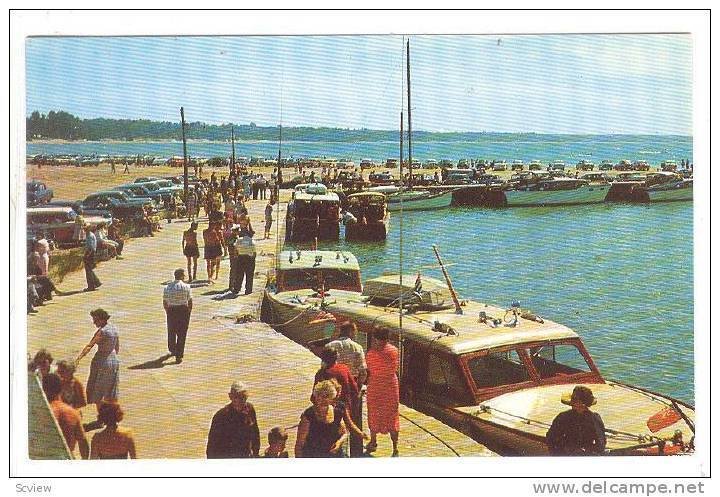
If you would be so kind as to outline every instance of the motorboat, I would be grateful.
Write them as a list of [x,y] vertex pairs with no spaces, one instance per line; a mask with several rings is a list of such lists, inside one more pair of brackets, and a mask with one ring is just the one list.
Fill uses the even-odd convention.
[[298,185],[292,199],[288,204],[286,220],[286,241],[299,242],[330,240],[336,242],[339,238],[339,219],[340,199],[336,193],[328,191],[326,186],[320,183]]
[[268,280],[268,285],[265,291],[261,313],[262,320],[287,337],[300,344],[308,347],[312,344],[331,338],[332,327],[320,319],[324,314],[324,309],[337,292],[342,292],[346,298],[351,295],[361,298],[362,287],[360,277],[360,269],[356,257],[348,251],[293,250],[280,252],[274,273]]
[[693,177],[685,178],[681,175],[670,171],[661,171],[648,175],[643,188],[640,188],[648,195],[648,200],[652,202],[661,201],[689,201],[693,200]]
[[[388,275],[366,281],[360,294],[353,262],[343,263],[343,257],[330,253],[322,258],[316,271],[324,273],[320,280],[330,287],[324,272],[339,271],[332,289],[319,294],[316,288],[300,289],[296,278],[278,274],[278,288],[284,288],[292,281],[292,290],[265,293],[274,309],[269,311],[277,329],[311,350],[327,342],[331,333],[322,319],[330,315],[337,322],[350,320],[358,326],[356,340],[367,350],[373,329],[379,326],[389,329],[391,341],[401,350],[400,397],[403,404],[437,418],[502,455],[548,456],[545,435],[555,416],[566,409],[559,400],[579,384],[589,387],[598,401],[593,408],[604,420],[607,440],[606,455],[666,455],[691,453],[694,449],[694,407],[682,401],[644,389],[607,379],[602,375],[578,334],[569,328],[524,309],[515,301],[508,309],[464,299],[461,303],[449,284],[419,275]],[[289,253],[282,253],[282,271],[295,271],[299,278],[311,281],[315,253],[304,253],[305,261],[288,262]]]
[[398,211],[432,210],[449,207],[452,203],[452,198],[453,190],[445,190],[435,191],[420,189],[403,189],[399,187],[390,185],[369,188],[368,191],[380,192],[386,195],[388,211]]
[[345,236],[346,240],[358,240],[381,241],[386,239],[389,225],[389,213],[387,209],[387,200],[385,194],[378,192],[361,192],[352,194],[347,197],[348,206],[347,209],[355,219],[355,222],[345,223]]
[[587,180],[563,177],[547,179],[543,178],[533,182],[528,181],[523,184],[515,184],[511,182],[504,188],[504,192],[507,206],[531,206],[564,205],[599,203],[604,201],[611,186],[607,183],[601,184],[591,183]]

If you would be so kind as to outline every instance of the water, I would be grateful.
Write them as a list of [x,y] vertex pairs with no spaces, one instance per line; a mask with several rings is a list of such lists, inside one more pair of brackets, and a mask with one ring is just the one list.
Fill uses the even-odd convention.
[[[680,136],[589,135],[481,134],[476,141],[413,142],[413,158],[420,160],[448,158],[454,160],[466,158],[504,159],[509,161],[519,159],[528,162],[535,159],[543,161],[563,160],[572,165],[583,159],[599,163],[603,160],[647,160],[650,164],[657,165],[664,160],[692,159],[692,137]],[[182,142],[75,142],[71,143],[27,143],[27,154],[118,155],[150,155],[164,158],[182,155]],[[386,158],[399,156],[399,145],[395,142],[327,142],[291,141],[282,143],[282,157],[318,157],[351,158],[357,163],[363,158],[369,158],[379,162]],[[274,142],[236,142],[236,156],[275,158],[278,153],[278,144]],[[230,143],[216,142],[194,142],[188,144],[188,155],[200,157],[228,156],[232,153]]]
[[[661,392],[689,402],[694,401],[692,202],[646,205],[612,204],[547,208],[488,209],[458,208],[436,211],[406,213],[403,222],[403,251],[405,274],[421,266],[423,275],[443,279],[430,246],[437,244],[444,261],[453,264],[447,268],[460,297],[508,307],[515,298],[527,309],[570,327],[579,333],[604,376]],[[341,246],[358,257],[364,278],[399,272],[399,218],[393,213],[388,240],[384,243],[363,244],[341,242]]]
[[[523,307],[571,327],[580,334],[604,376],[668,394],[692,403],[694,399],[693,316],[693,249],[692,202],[644,205],[612,204],[567,207],[502,209],[454,208],[439,211],[407,213],[404,217],[403,243],[406,272],[437,264],[430,245],[437,244],[450,272],[454,284],[462,297],[508,307],[515,298]],[[655,165],[666,159],[692,159],[692,137],[667,136],[572,136],[487,134],[472,142],[415,142],[413,156],[421,160],[429,158],[486,158],[560,160],[573,164],[582,159],[595,160],[643,159]],[[148,143],[77,143],[28,143],[27,154],[93,154],[170,156],[183,154],[181,142]],[[283,156],[320,156],[382,159],[397,156],[398,144],[387,142],[283,142]],[[380,244],[339,244],[359,257],[364,279],[399,270],[399,217],[393,214],[388,240]],[[277,156],[277,144],[270,142],[236,143],[236,156]],[[196,156],[229,156],[229,143],[189,143],[189,154]],[[425,275],[441,278],[439,269],[422,269]]]

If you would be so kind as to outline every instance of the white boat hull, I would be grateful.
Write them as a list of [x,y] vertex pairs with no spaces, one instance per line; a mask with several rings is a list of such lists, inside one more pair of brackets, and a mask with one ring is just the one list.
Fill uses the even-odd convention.
[[679,182],[672,185],[663,185],[663,188],[649,188],[646,190],[648,194],[649,200],[653,202],[658,201],[693,201],[693,187],[692,183],[686,184],[688,183]]
[[588,185],[570,190],[548,190],[540,191],[508,190],[504,192],[507,202],[507,206],[534,206],[557,205],[569,205],[599,203],[603,202],[607,194],[610,189],[610,185]]
[[452,191],[448,191],[443,193],[417,192],[407,192],[396,194],[388,195],[388,211],[400,211],[401,208],[400,195],[402,195],[402,211],[423,210],[429,210],[445,208],[450,206],[452,202]]

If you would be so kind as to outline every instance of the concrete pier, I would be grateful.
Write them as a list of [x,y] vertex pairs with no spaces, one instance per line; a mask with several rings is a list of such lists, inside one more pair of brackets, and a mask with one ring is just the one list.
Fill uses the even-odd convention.
[[[28,318],[27,343],[30,355],[43,346],[57,359],[74,359],[96,331],[88,313],[99,306],[108,311],[120,332],[120,402],[126,414],[122,424],[134,430],[139,458],[204,459],[208,429],[213,414],[227,403],[230,384],[237,379],[250,385],[249,400],[257,411],[263,450],[266,445],[266,434],[275,424],[287,428],[290,436],[288,447],[291,454],[295,439],[295,427],[303,410],[308,407],[314,374],[321,362],[313,354],[257,320],[267,270],[272,267],[277,246],[274,225],[271,240],[262,240],[265,201],[257,200],[248,204],[258,251],[254,293],[232,299],[216,300],[228,286],[229,262],[223,259],[219,279],[215,284],[193,288],[194,305],[183,364],[175,365],[174,359],[160,360],[166,352],[166,327],[162,299],[163,284],[171,280],[174,269],[187,266],[181,248],[182,233],[190,224],[183,220],[167,224],[152,238],[133,239],[126,244],[122,260],[112,260],[98,265],[96,272],[104,285],[96,292],[82,293],[85,283],[83,271],[68,275],[59,287],[64,291],[77,293],[56,297]],[[483,456],[495,455],[478,443],[432,418],[401,406],[400,456]],[[85,384],[89,372],[93,351],[79,364],[76,376]],[[391,451],[389,437],[381,437],[376,457],[389,456]],[[274,212],[282,240],[286,203]],[[95,405],[83,408],[84,420],[95,420]],[[198,260],[198,279],[206,279],[205,260]],[[238,323],[239,316],[250,316],[251,322]],[[200,231],[206,227],[206,222],[200,221]]]

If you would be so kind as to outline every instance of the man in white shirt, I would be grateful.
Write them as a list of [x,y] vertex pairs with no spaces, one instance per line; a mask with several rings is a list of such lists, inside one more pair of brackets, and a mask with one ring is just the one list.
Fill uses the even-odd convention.
[[183,358],[187,332],[192,308],[192,296],[191,287],[183,281],[185,276],[185,269],[176,269],[174,273],[175,280],[166,286],[163,293],[163,305],[166,312],[167,324],[168,346],[169,356],[175,356],[176,360],[176,365],[182,363]]
[[242,229],[239,233],[235,246],[238,255],[237,262],[237,267],[235,289],[239,292],[244,279],[245,283],[245,295],[252,293],[256,258],[256,251],[254,242],[250,233],[247,229]]

